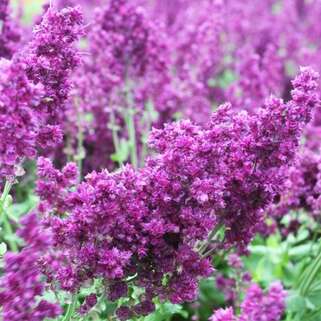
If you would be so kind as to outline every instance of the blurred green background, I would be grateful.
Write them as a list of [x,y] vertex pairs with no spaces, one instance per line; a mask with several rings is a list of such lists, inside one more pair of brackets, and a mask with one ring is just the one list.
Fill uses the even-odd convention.
[[[28,24],[32,21],[33,17],[41,12],[43,4],[47,3],[49,1],[43,0],[11,0],[11,2],[12,6],[16,13],[18,13],[22,8],[23,17],[23,21]],[[53,4],[55,0],[52,0]]]

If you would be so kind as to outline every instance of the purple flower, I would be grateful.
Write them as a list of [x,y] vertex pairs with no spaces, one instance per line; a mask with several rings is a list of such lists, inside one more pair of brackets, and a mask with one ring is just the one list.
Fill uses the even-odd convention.
[[227,309],[222,309],[216,310],[214,314],[208,319],[211,321],[235,321],[236,319],[234,315],[232,307]]
[[18,231],[18,235],[23,238],[26,244],[20,253],[12,253],[8,252],[5,256],[4,274],[0,279],[0,299],[3,311],[3,321],[19,321],[23,320],[30,321],[41,321],[47,318],[54,318],[62,313],[62,309],[56,304],[43,300],[39,301],[45,290],[45,285],[42,279],[43,278],[38,265],[38,261],[51,244],[50,234],[46,233],[42,226],[40,225],[36,214],[29,214],[22,219],[23,228]]
[[228,256],[228,262],[229,266],[235,269],[242,269],[243,267],[243,263],[240,257],[239,256],[239,255],[233,253]]
[[[75,84],[73,96],[70,104],[73,108],[70,112],[65,126],[72,137],[76,137],[78,129],[74,124],[78,114],[88,113],[93,117],[90,122],[81,122],[85,132],[85,141],[86,157],[84,161],[85,172],[105,168],[112,169],[115,167],[110,157],[115,153],[114,136],[115,130],[120,141],[128,138],[128,130],[126,126],[126,121],[131,111],[135,124],[137,152],[141,156],[142,148],[142,136],[152,124],[158,124],[172,119],[173,114],[176,110],[175,90],[172,86],[170,74],[170,58],[169,49],[163,35],[161,27],[155,24],[142,7],[124,0],[111,0],[108,4],[97,9],[88,33],[88,48],[89,54],[85,57],[83,65],[74,76]],[[151,116],[148,108],[152,109],[156,115]]]
[[37,135],[39,131],[40,124],[38,119],[31,108],[34,103],[39,101],[40,93],[39,88],[31,84],[28,80],[20,64],[15,61],[13,62],[2,60],[0,62],[0,120],[2,125],[0,127],[0,138],[1,142],[0,151],[0,178],[15,176],[18,166],[24,158],[34,158],[36,154],[37,139]]
[[10,59],[20,46],[21,37],[22,31],[19,26],[17,22],[13,18],[10,11],[9,6],[9,0],[1,0],[0,7],[0,58]]
[[237,296],[237,294],[235,290],[236,288],[236,280],[233,278],[225,278],[223,275],[219,274],[216,278],[216,286],[219,290],[223,292],[224,296],[226,301],[230,303],[234,302]]
[[69,163],[63,168],[61,172],[55,169],[52,164],[47,158],[39,157],[37,162],[38,168],[38,179],[37,183],[36,190],[38,194],[44,201],[39,203],[39,208],[40,212],[45,213],[50,210],[54,209],[56,213],[64,214],[67,210],[71,209],[72,204],[68,204],[69,192],[74,185],[76,185],[78,178],[78,170],[75,163]]
[[120,321],[125,321],[132,318],[133,312],[130,308],[126,306],[122,306],[116,310],[116,314]]
[[[37,109],[48,125],[61,125],[65,117],[66,103],[70,89],[69,77],[72,71],[79,65],[80,59],[77,49],[73,47],[73,43],[78,40],[83,33],[83,18],[79,8],[70,8],[59,11],[49,8],[42,18],[41,23],[35,26],[33,39],[29,43],[27,47],[23,52],[20,58],[25,67],[25,71],[30,81],[36,84],[41,84],[43,88],[43,93],[41,101],[37,106]],[[43,142],[42,136],[49,138],[53,131],[57,131],[57,127],[46,126],[40,130],[39,140]],[[54,134],[55,137],[60,134]]]
[[35,158],[37,150],[55,146],[62,140],[61,124],[64,117],[65,103],[68,96],[69,88],[68,78],[72,70],[77,66],[79,59],[77,52],[73,47],[73,42],[78,39],[81,29],[82,18],[78,9],[67,9],[60,12],[49,9],[43,18],[41,23],[35,28],[33,38],[25,49],[17,52],[10,61],[0,61],[0,118],[2,126],[0,128],[0,138],[2,143],[0,149],[0,178],[6,177],[8,178],[16,175],[17,169],[25,158]]
[[144,301],[143,301],[133,307],[134,312],[138,315],[146,316],[152,313],[155,309],[155,305],[152,301],[146,300]]
[[[316,74],[311,69],[304,69],[294,82],[294,99],[286,103],[273,97],[255,114],[237,113],[227,105],[221,107],[212,117],[209,123],[203,126],[186,121],[166,125],[164,129],[154,130],[149,143],[156,152],[152,158],[148,159],[144,168],[136,171],[129,165],[114,173],[104,171],[87,175],[86,180],[78,186],[77,190],[68,191],[68,178],[62,190],[63,195],[61,208],[65,208],[66,215],[61,217],[55,202],[51,201],[51,193],[42,193],[41,180],[38,189],[43,202],[47,202],[50,226],[54,240],[54,250],[64,254],[64,261],[52,273],[51,277],[59,282],[62,288],[73,291],[96,278],[104,278],[111,288],[106,291],[112,294],[114,285],[132,277],[132,284],[145,289],[145,294],[140,298],[141,302],[149,302],[156,296],[177,303],[194,300],[197,296],[199,278],[209,276],[213,270],[209,258],[201,256],[195,247],[196,242],[205,241],[211,230],[220,226],[226,227],[225,239],[220,248],[236,247],[243,252],[263,220],[263,211],[280,191],[284,178],[281,170],[292,163],[302,130],[314,106],[319,103],[315,91]],[[71,171],[64,169],[61,173],[53,168],[48,161],[42,160],[40,170],[46,181],[46,186],[64,185],[64,173]]]
[[128,285],[124,282],[114,282],[109,288],[108,299],[112,301],[115,301],[122,297],[126,297],[128,293]]
[[255,284],[251,285],[247,291],[246,296],[241,306],[241,313],[239,321],[279,321],[281,318],[285,308],[285,301],[286,293],[280,283],[275,283],[270,286],[268,293],[264,294],[262,290],[259,286]]
[[96,294],[91,294],[86,297],[84,302],[81,306],[79,310],[79,313],[83,315],[87,314],[97,303],[97,298]]
[[265,294],[262,289],[256,284],[252,284],[247,290],[245,298],[241,305],[241,312],[239,317],[235,316],[232,308],[225,309],[220,309],[214,312],[214,314],[208,319],[211,321],[280,321],[284,312],[285,308],[285,301],[286,293],[280,283],[273,283]]

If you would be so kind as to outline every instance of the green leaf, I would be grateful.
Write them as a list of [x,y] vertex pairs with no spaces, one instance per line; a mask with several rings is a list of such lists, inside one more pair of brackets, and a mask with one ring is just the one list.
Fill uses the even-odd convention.
[[293,293],[290,293],[287,299],[287,310],[293,312],[298,312],[303,311],[306,307],[306,302],[305,298],[300,295],[300,294],[296,292],[291,292]]
[[39,199],[37,196],[33,195],[28,195],[27,199],[24,202],[20,203],[13,204],[10,208],[9,212],[13,214],[11,215],[18,220],[19,218],[27,213],[36,206],[39,200]]
[[128,141],[124,139],[123,138],[120,142],[120,144],[118,153],[115,153],[111,155],[111,159],[115,162],[123,163],[124,162],[128,159],[130,150],[130,145]]
[[6,244],[2,242],[1,244],[0,242],[0,257],[3,256],[4,256],[4,255],[7,251],[7,245]]
[[289,251],[289,256],[294,259],[299,259],[310,254],[311,252],[311,244],[309,243],[301,245],[291,248]]

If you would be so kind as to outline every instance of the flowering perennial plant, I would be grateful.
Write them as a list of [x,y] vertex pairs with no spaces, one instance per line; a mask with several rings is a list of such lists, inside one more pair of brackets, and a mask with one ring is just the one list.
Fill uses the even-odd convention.
[[[219,227],[225,227],[225,238],[220,247],[230,247],[234,245],[243,251],[263,219],[262,212],[279,191],[283,179],[280,170],[292,160],[303,126],[310,119],[312,110],[319,102],[316,92],[317,74],[306,67],[293,82],[293,99],[287,103],[272,97],[257,114],[252,116],[245,113],[235,113],[229,105],[222,106],[205,126],[196,125],[186,120],[166,126],[163,130],[154,130],[150,139],[150,146],[158,153],[148,160],[144,168],[137,170],[128,165],[118,172],[112,173],[104,171],[87,175],[86,181],[80,184],[75,192],[72,188],[66,195],[70,180],[74,181],[77,175],[73,165],[69,165],[60,173],[46,160],[40,159],[38,191],[45,205],[41,206],[53,235],[55,252],[64,254],[64,261],[53,269],[48,265],[45,270],[49,278],[57,278],[62,289],[76,293],[85,284],[96,279],[103,279],[110,299],[117,299],[127,295],[127,280],[132,285],[143,287],[145,291],[137,305],[125,307],[128,312],[140,315],[149,314],[153,309],[152,299],[156,296],[177,303],[194,300],[198,291],[197,278],[209,276],[213,271],[206,251],[214,250],[206,245],[199,250],[198,243],[206,240],[208,234]],[[118,313],[125,314],[124,306]]]
[[26,244],[24,248],[18,253],[8,253],[5,257],[5,267],[6,275],[0,281],[0,300],[2,308],[2,316],[4,321],[19,321],[23,320],[28,321],[41,321],[47,318],[53,318],[59,315],[62,311],[59,305],[47,301],[43,299],[39,300],[45,290],[45,286],[42,280],[42,276],[39,267],[37,263],[41,255],[46,252],[51,243],[50,234],[45,233],[36,214],[32,213],[22,219],[22,223],[23,227],[19,230],[18,235],[23,238]]
[[235,316],[232,308],[225,309],[219,309],[210,317],[209,321],[276,321],[280,321],[285,308],[285,299],[286,293],[283,288],[281,284],[277,283],[273,283],[270,287],[267,293],[264,293],[260,287],[256,284],[252,284],[248,289],[244,300],[241,305],[241,312],[239,317]]
[[42,85],[43,91],[41,101],[34,108],[40,113],[45,125],[41,129],[37,137],[39,145],[44,149],[58,143],[61,139],[62,135],[60,127],[65,114],[66,102],[70,88],[69,77],[70,73],[76,68],[79,63],[79,52],[73,47],[73,43],[78,40],[83,33],[83,18],[79,8],[71,9],[65,9],[59,11],[49,8],[43,17],[41,23],[34,28],[34,36],[23,53],[22,62],[29,80],[34,84],[38,84]]
[[[280,321],[285,312],[287,321],[299,320],[301,311],[286,312],[285,302],[286,292],[280,282],[270,281],[282,277],[284,260],[291,268],[298,251],[288,250],[288,245],[310,240],[310,234],[302,235],[300,221],[292,218],[286,230],[279,224],[289,212],[306,212],[318,225],[321,206],[320,145],[321,129],[319,64],[320,58],[320,24],[321,2],[317,0],[244,1],[230,0],[137,0],[79,1],[87,9],[84,18],[76,1],[52,1],[44,5],[44,12],[35,23],[31,37],[22,37],[18,19],[14,20],[7,0],[0,0],[0,181],[5,187],[0,202],[0,319],[4,321],[81,320],[140,320],[149,315],[156,320],[168,321],[171,311],[185,318],[192,313],[192,321],[204,321],[215,310],[209,321]],[[283,274],[288,287],[292,274],[298,279],[288,299],[295,297],[308,310],[319,311],[309,291],[314,290],[321,264],[320,250],[309,244],[308,256],[293,273]],[[277,250],[286,252],[282,262],[268,262],[277,266],[265,281],[260,254],[269,255],[264,244],[275,246],[279,240],[289,243]],[[224,302],[213,302],[206,317],[198,315],[204,295],[201,280],[223,294]],[[37,163],[37,178],[27,169]],[[11,204],[27,197],[26,204]],[[255,262],[248,262],[252,250]],[[302,273],[305,263],[312,266]],[[266,292],[257,284],[269,286]],[[313,239],[320,234],[316,228]],[[5,255],[7,243],[11,249]]]
[[[170,81],[168,68],[166,59],[167,53],[166,43],[162,40],[162,33],[153,22],[147,19],[144,9],[131,4],[126,1],[115,0],[96,11],[93,24],[90,28],[88,35],[88,46],[89,56],[85,57],[83,66],[76,75],[75,100],[70,103],[76,106],[74,112],[71,116],[72,121],[77,118],[80,111],[92,114],[92,119],[87,125],[85,120],[82,126],[86,128],[85,140],[84,144],[88,155],[85,160],[85,171],[106,167],[113,168],[110,158],[113,153],[119,153],[124,139],[129,139],[131,161],[136,167],[138,163],[138,156],[142,151],[142,132],[144,128],[149,129],[154,120],[149,114],[147,105],[152,105],[155,110],[160,113],[160,118],[164,121],[170,119],[172,106],[169,101],[173,95],[167,88]],[[97,144],[98,141],[106,141],[106,144]],[[125,162],[128,158],[123,156]],[[143,114],[147,115],[144,120]]]
[[9,177],[14,177],[17,173],[16,167],[26,158],[34,158],[39,148],[44,149],[48,147],[57,145],[62,139],[61,125],[69,90],[68,78],[71,70],[75,68],[79,62],[78,55],[73,47],[72,43],[77,40],[81,29],[82,17],[79,9],[68,9],[58,12],[53,9],[49,9],[43,18],[41,24],[35,27],[33,39],[25,48],[15,54],[10,61],[4,60],[0,61],[1,78],[0,83],[0,117],[1,121],[0,134],[1,141],[0,154],[0,178]]
[[21,30],[18,24],[11,16],[9,5],[9,0],[1,0],[0,3],[0,58],[10,59],[19,47],[19,45],[21,38]]
[[0,86],[0,122],[1,120],[0,135],[1,142],[0,151],[0,178],[15,176],[16,167],[25,157],[32,158],[36,155],[37,137],[39,126],[38,119],[33,111],[32,107],[40,98],[40,89],[30,83],[21,65],[12,61],[0,60],[0,71],[1,75]]

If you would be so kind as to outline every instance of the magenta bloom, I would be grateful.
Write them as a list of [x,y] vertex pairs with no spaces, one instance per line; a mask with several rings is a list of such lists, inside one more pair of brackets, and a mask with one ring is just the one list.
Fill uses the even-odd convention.
[[[133,307],[133,313],[144,315],[152,311],[152,298],[157,296],[178,303],[195,300],[198,292],[198,279],[210,275],[213,269],[208,258],[201,256],[195,249],[196,241],[203,241],[215,226],[226,226],[224,247],[236,246],[240,251],[245,250],[263,219],[262,212],[280,191],[284,179],[281,169],[291,164],[299,142],[300,135],[315,106],[320,103],[315,93],[317,74],[306,67],[294,81],[293,99],[287,103],[272,97],[257,114],[237,113],[227,105],[221,107],[212,117],[209,123],[203,126],[184,121],[168,125],[163,129],[154,130],[150,138],[150,145],[157,153],[147,161],[144,168],[136,171],[129,165],[114,173],[104,171],[87,175],[86,180],[78,186],[76,191],[68,187],[75,175],[74,166],[69,165],[61,173],[53,168],[49,162],[43,159],[39,162],[40,172],[39,193],[42,197],[42,210],[46,216],[54,237],[55,251],[63,253],[66,257],[54,270],[48,267],[49,275],[60,283],[61,288],[68,291],[75,291],[85,283],[96,278],[105,278],[110,288],[108,292],[112,298],[118,298],[128,293],[122,283],[125,279],[135,276],[132,283],[145,289],[140,305]],[[54,196],[47,192],[52,189]]]
[[227,309],[220,309],[216,311],[215,312],[209,319],[211,321],[236,321],[236,317],[234,315],[232,307]]
[[21,38],[22,32],[19,26],[17,21],[15,21],[11,15],[9,7],[9,0],[1,0],[0,5],[0,58],[10,59],[17,50],[18,50]]
[[4,274],[0,279],[0,300],[3,311],[3,321],[41,321],[47,318],[52,318],[56,317],[62,313],[60,306],[41,299],[45,289],[45,285],[38,263],[41,256],[47,251],[51,244],[50,234],[47,234],[39,222],[37,215],[33,213],[26,216],[22,219],[23,228],[18,231],[19,236],[23,238],[26,244],[24,248],[18,253],[6,253],[5,258]]
[[285,308],[285,303],[286,293],[280,283],[273,283],[265,294],[257,284],[253,284],[247,289],[246,293],[245,298],[241,305],[241,311],[240,316],[234,315],[232,308],[225,309],[220,309],[214,312],[214,314],[208,319],[211,321],[280,321],[284,312]]
[[62,135],[61,125],[64,118],[65,106],[70,87],[68,79],[72,70],[77,66],[79,59],[77,52],[73,47],[73,43],[78,39],[81,29],[82,17],[79,9],[66,9],[60,12],[49,9],[43,18],[41,23],[35,27],[33,37],[28,46],[14,55],[11,61],[0,60],[0,118],[1,122],[0,131],[0,179],[15,176],[18,168],[25,158],[35,158],[38,150],[55,146],[62,141]]
[[241,315],[239,321],[280,321],[285,309],[285,301],[286,293],[280,283],[273,283],[270,287],[266,295],[262,290],[257,284],[253,284],[247,291],[246,296],[241,306]]

